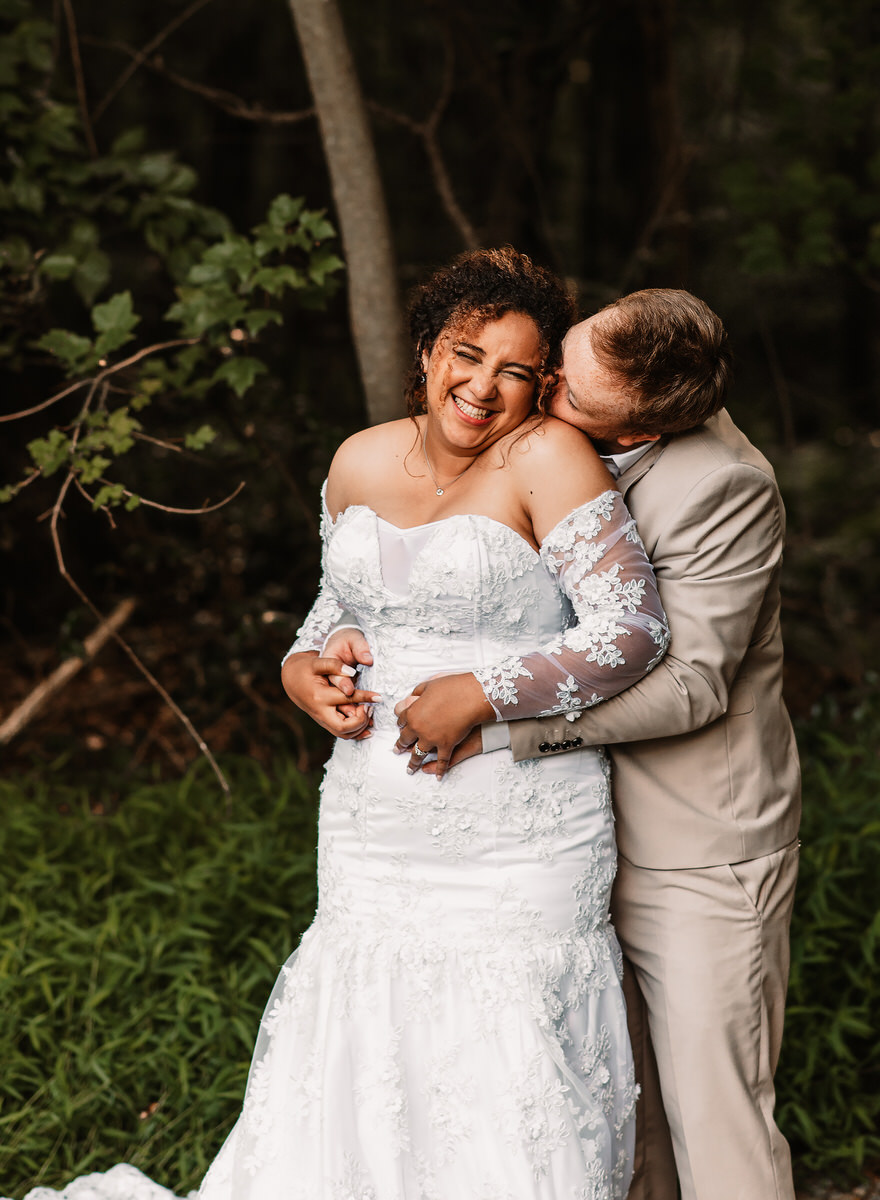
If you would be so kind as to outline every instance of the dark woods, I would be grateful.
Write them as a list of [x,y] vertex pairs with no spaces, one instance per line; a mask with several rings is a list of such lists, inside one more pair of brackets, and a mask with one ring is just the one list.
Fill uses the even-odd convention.
[[[123,635],[214,747],[263,754],[292,744],[304,764],[313,752],[276,686],[276,661],[308,605],[317,576],[316,491],[337,440],[369,418],[346,307],[345,253],[320,213],[338,224],[326,161],[291,9],[280,0],[254,7],[215,0],[161,5],[3,1],[2,111],[9,144],[2,170],[3,413],[26,412],[79,381],[67,398],[1,428],[5,713],[94,630],[121,599],[138,601]],[[804,713],[823,696],[863,690],[876,639],[878,418],[880,228],[878,115],[874,90],[878,12],[865,0],[841,8],[821,0],[778,0],[769,6],[635,0],[619,4],[404,4],[391,0],[377,7],[342,3],[341,13],[376,148],[401,293],[435,264],[468,245],[512,242],[569,279],[584,314],[624,291],[655,284],[690,287],[723,314],[738,354],[734,415],[776,462],[791,516],[786,611],[793,708]],[[88,762],[155,759],[176,770],[197,751],[195,742],[121,651],[107,649],[12,739],[6,751],[24,757],[50,746]],[[204,516],[166,510],[211,508],[242,485],[241,493]]]

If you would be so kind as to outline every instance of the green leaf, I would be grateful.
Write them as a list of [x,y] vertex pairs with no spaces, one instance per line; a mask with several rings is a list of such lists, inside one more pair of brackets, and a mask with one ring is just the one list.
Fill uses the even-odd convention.
[[121,503],[125,497],[125,489],[122,484],[117,483],[103,485],[96,494],[92,502],[93,512],[103,507],[114,507]]
[[107,284],[110,278],[111,270],[109,257],[99,249],[93,249],[80,260],[73,274],[73,284],[84,303],[88,306],[92,304],[95,298]]
[[301,224],[303,231],[316,243],[335,236],[335,230],[331,223],[327,221],[323,211],[307,211],[302,214]]
[[90,458],[78,455],[73,460],[73,468],[78,470],[81,482],[87,484],[97,481],[111,464],[111,460],[100,454],[96,454]]
[[145,132],[143,127],[136,126],[124,131],[116,137],[111,146],[111,156],[124,156],[137,153],[142,149],[145,142]]
[[197,431],[186,434],[185,439],[185,445],[187,449],[199,451],[211,444],[216,438],[217,434],[209,425],[203,424]]
[[54,473],[67,461],[71,444],[70,438],[59,429],[52,429],[45,438],[37,438],[28,443],[27,448],[33,462],[42,472],[44,476],[50,476]]
[[77,266],[77,260],[72,254],[58,254],[47,255],[38,263],[41,274],[54,279],[66,279],[70,278]]
[[277,195],[271,203],[267,216],[267,224],[272,231],[278,233],[284,232],[287,226],[292,224],[298,220],[305,206],[304,198],[293,198],[288,194]]
[[96,223],[89,219],[81,217],[74,222],[69,234],[66,245],[78,259],[84,258],[100,244],[100,232]]
[[276,310],[270,309],[258,309],[247,312],[244,317],[244,322],[251,337],[256,337],[268,323],[282,324],[282,314]]
[[257,376],[267,373],[267,367],[261,360],[250,357],[232,357],[223,362],[214,374],[211,382],[223,382],[230,386],[240,399],[252,385]]
[[115,294],[106,302],[93,308],[92,317],[94,328],[99,334],[95,344],[95,352],[102,358],[133,339],[132,329],[139,323],[140,318],[133,310],[133,304],[130,291]]
[[[233,272],[241,282],[246,280],[257,264],[254,248],[247,239],[240,236],[230,235],[206,250],[201,263],[197,264],[190,273],[190,283],[210,283],[225,276],[225,271]],[[218,275],[218,269],[224,274]]]
[[22,170],[17,170],[9,184],[9,191],[12,199],[18,206],[26,211],[36,214],[42,213],[45,202],[44,190],[37,180],[27,177]]
[[287,264],[274,267],[264,267],[255,272],[250,281],[250,288],[261,288],[271,295],[276,296],[283,292],[286,287],[297,289],[304,288],[306,281],[302,272]]
[[241,322],[247,309],[246,302],[225,288],[214,290],[184,286],[177,289],[178,301],[169,308],[165,315],[167,320],[179,323],[183,336],[200,338],[215,327],[220,326],[230,328]]
[[343,269],[345,265],[342,259],[328,247],[320,247],[313,256],[309,266],[309,276],[316,285],[323,285],[328,275]]
[[96,359],[92,343],[88,338],[64,329],[51,329],[37,341],[36,346],[51,353],[63,363],[70,374],[84,369],[86,363]]
[[131,416],[126,405],[109,413],[106,425],[107,447],[117,455],[127,452],[135,444],[132,434],[142,428],[141,423]]
[[24,275],[31,268],[33,261],[33,252],[31,246],[25,238],[19,235],[13,235],[0,241],[0,269],[4,269],[18,275]]

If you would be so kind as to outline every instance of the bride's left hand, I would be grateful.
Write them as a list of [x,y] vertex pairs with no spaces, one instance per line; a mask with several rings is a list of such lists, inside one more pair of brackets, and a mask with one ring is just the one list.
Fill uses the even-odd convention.
[[409,773],[418,771],[431,751],[436,751],[436,774],[439,779],[447,772],[455,748],[475,726],[495,719],[495,714],[474,674],[468,673],[440,676],[417,685],[412,692],[394,707],[400,731],[394,748],[397,753],[410,752]]

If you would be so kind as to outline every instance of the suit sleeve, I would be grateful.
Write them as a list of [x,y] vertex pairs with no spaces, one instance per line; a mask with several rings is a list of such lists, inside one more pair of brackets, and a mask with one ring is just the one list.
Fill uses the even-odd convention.
[[650,674],[621,694],[570,719],[512,721],[511,744],[515,761],[586,744],[610,744],[679,735],[705,726],[726,713],[730,688],[752,639],[761,633],[756,628],[769,587],[775,586],[784,542],[784,513],[774,479],[753,466],[730,463],[703,477],[677,507],[656,545],[653,558],[660,597],[668,619],[672,642],[668,653]]

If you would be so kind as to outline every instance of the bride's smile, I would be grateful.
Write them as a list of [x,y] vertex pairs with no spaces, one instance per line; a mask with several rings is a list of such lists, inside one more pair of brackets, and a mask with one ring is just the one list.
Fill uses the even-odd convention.
[[430,351],[423,354],[422,361],[426,376],[427,428],[428,449],[438,475],[453,476],[461,469],[461,457],[471,459],[523,423],[532,411],[544,353],[541,335],[532,318],[522,313],[509,312],[496,319],[481,321],[472,320],[461,329],[440,337]]

